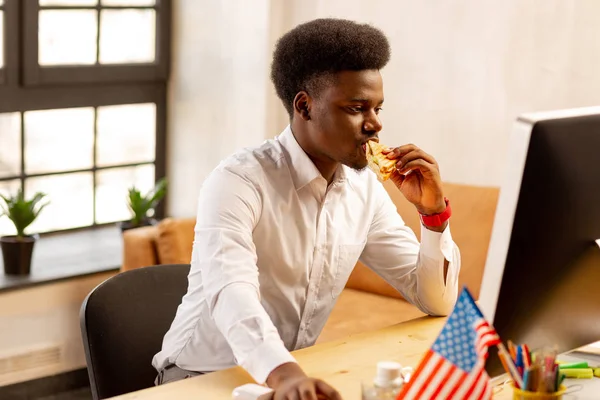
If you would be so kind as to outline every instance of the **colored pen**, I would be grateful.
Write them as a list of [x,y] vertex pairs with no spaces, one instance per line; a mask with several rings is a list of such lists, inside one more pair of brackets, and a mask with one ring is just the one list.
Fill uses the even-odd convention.
[[516,354],[515,347],[512,341],[510,340],[509,339],[507,343],[508,345],[508,351],[513,362],[516,362]]
[[526,344],[522,344],[524,360],[523,358],[525,368],[529,368],[530,367],[532,363],[530,350]]
[[516,356],[515,365],[520,376],[523,376],[524,372],[523,353],[522,346],[517,346],[516,349]]
[[523,377],[523,390],[528,391],[530,390],[529,385],[530,381],[529,380],[530,370],[526,369],[524,372]]
[[499,354],[502,354],[505,358],[506,364],[509,370],[511,376],[517,388],[523,388],[523,381],[516,368],[511,357],[503,343],[499,343],[498,348]]

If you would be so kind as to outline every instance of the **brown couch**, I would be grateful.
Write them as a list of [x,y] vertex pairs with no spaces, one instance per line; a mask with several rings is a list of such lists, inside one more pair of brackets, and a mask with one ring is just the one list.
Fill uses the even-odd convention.
[[[354,270],[331,315],[320,337],[319,342],[327,341],[347,336],[354,333],[382,328],[397,323],[416,318],[423,315],[418,309],[404,300],[400,294],[377,275],[359,262]],[[445,184],[445,194],[451,201],[453,212],[451,223],[452,234],[461,251],[462,263],[459,283],[468,287],[476,298],[478,297],[498,195],[498,188],[480,187],[452,184]],[[124,232],[124,249],[122,270],[126,270],[156,264],[189,263],[194,233],[195,218],[180,219],[169,218],[162,220],[157,226],[138,228]],[[386,188],[404,220],[419,236],[420,232],[418,215],[412,205],[408,203],[391,183],[386,183]]]

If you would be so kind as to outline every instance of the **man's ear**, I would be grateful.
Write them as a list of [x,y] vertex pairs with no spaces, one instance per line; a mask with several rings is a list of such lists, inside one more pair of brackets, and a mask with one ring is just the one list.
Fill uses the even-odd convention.
[[303,120],[307,121],[311,119],[310,115],[310,111],[312,99],[308,93],[304,91],[299,91],[296,95],[293,102],[294,113],[300,116]]

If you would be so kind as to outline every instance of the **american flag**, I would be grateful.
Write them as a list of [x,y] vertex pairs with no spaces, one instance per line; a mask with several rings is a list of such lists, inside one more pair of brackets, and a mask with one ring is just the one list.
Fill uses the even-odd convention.
[[494,328],[487,323],[468,290],[464,288],[461,293],[454,308],[442,330],[432,347],[426,354],[411,378],[398,395],[397,399],[409,400],[418,399],[489,399],[493,396],[489,377],[484,370],[488,347],[499,344],[500,339]]

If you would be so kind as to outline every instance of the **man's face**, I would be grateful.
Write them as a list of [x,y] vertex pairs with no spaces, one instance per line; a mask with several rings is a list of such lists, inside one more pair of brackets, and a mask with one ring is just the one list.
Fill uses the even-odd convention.
[[310,115],[312,120],[311,135],[314,150],[320,153],[319,157],[341,163],[355,169],[359,170],[367,167],[366,150],[366,144],[369,139],[376,138],[382,126],[378,115],[384,99],[382,78],[379,70],[364,70],[360,71],[345,71],[335,74],[335,78],[312,100]]

